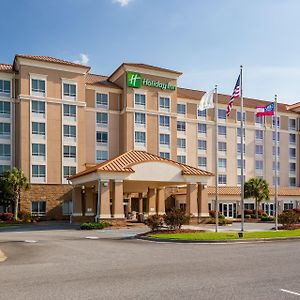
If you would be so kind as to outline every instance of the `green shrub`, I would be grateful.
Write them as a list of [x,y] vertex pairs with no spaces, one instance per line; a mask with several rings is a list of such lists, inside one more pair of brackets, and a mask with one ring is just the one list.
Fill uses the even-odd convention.
[[146,219],[145,224],[153,231],[157,230],[162,227],[163,223],[163,217],[156,214],[150,216]]
[[[219,224],[221,226],[232,224],[232,220],[230,220],[225,218],[223,219],[219,219],[218,225]],[[209,218],[206,223],[207,224],[215,224],[215,218]]]
[[256,215],[255,214],[251,214],[251,218],[254,219],[256,219]]
[[246,220],[247,219],[251,219],[251,215],[250,214],[246,214],[248,215],[245,215]]
[[98,223],[94,222],[88,223],[90,222],[84,223],[83,222],[80,226],[80,229],[83,230],[90,230],[99,229],[103,229],[107,227],[111,226],[110,223],[103,221],[102,221]]
[[220,214],[219,217],[219,219],[225,219],[225,216],[222,214]]
[[172,230],[176,229],[180,229],[182,226],[182,225],[190,223],[189,222],[189,216],[186,216],[184,211],[183,210],[174,208],[169,211],[163,216],[165,224]]
[[21,211],[18,212],[18,219],[22,221],[23,222],[31,222],[33,218],[30,213],[21,210]]
[[261,216],[261,219],[259,220],[264,221],[274,221],[274,217],[270,216]]
[[293,225],[297,223],[298,221],[299,216],[296,212],[291,210],[292,211],[285,211],[278,216],[278,220],[283,226],[283,227],[287,228],[291,228],[292,226]]

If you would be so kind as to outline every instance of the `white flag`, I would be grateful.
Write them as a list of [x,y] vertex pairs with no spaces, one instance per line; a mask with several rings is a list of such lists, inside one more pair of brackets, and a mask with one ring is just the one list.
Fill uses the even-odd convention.
[[202,111],[206,109],[213,108],[214,108],[213,98],[214,94],[214,90],[205,93],[202,97],[198,106],[198,110]]

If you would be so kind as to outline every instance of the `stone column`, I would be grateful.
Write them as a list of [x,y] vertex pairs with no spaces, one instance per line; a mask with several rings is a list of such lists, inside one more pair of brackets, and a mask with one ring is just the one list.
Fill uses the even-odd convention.
[[209,217],[208,204],[208,199],[207,186],[200,183],[198,183],[198,195],[199,213],[199,217]]
[[138,196],[139,197],[138,200],[138,213],[141,214],[143,213],[143,193],[139,193]]
[[112,197],[112,208],[113,218],[116,219],[124,219],[124,214],[123,195],[123,181],[121,180],[115,180],[111,182],[113,182]]
[[111,218],[110,201],[110,185],[108,180],[104,181],[101,181],[101,188],[100,207],[100,219],[109,219]]
[[147,197],[147,205],[148,215],[152,215],[156,214],[156,190],[153,188],[148,188]]
[[156,194],[156,210],[157,214],[161,215],[165,214],[165,192],[164,188],[158,188]]
[[187,184],[186,207],[186,214],[192,217],[197,217],[198,215],[198,211],[197,194],[197,184]]
[[72,195],[73,209],[73,216],[82,216],[82,209],[81,188],[79,187],[74,187],[72,191]]

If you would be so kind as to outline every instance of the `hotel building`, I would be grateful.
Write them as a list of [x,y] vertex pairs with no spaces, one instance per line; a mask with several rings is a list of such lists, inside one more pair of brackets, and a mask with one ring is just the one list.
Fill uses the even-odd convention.
[[[46,56],[16,55],[12,64],[0,64],[0,174],[15,166],[22,169],[31,182],[31,189],[21,195],[20,209],[38,216],[59,219],[72,215],[76,217],[124,218],[131,211],[150,213],[163,213],[166,207],[175,206],[184,208],[195,216],[207,216],[208,210],[215,208],[214,182],[213,174],[217,163],[220,188],[220,208],[226,217],[234,217],[240,212],[240,196],[241,168],[243,167],[246,180],[255,176],[265,178],[272,187],[277,179],[279,187],[279,210],[300,206],[299,129],[299,118],[300,104],[289,105],[278,103],[278,118],[254,116],[256,105],[267,105],[270,101],[244,98],[245,114],[241,116],[239,109],[239,100],[235,101],[230,116],[226,119],[226,107],[230,97],[219,93],[217,146],[215,142],[215,110],[197,111],[197,104],[205,92],[177,87],[177,80],[183,73],[145,64],[123,63],[109,77],[90,73],[90,67]],[[271,201],[261,204],[271,216],[274,212],[273,188],[271,188]],[[254,208],[254,199],[245,199],[245,208]],[[243,134],[239,127],[242,116],[246,122]],[[274,126],[278,126],[278,143],[275,143]],[[274,163],[275,147],[278,148],[278,165]],[[245,148],[241,147],[241,134],[245,136]],[[244,164],[240,159],[240,151],[244,151]],[[218,162],[215,161],[215,151],[218,151]],[[275,167],[280,175],[275,178]]]

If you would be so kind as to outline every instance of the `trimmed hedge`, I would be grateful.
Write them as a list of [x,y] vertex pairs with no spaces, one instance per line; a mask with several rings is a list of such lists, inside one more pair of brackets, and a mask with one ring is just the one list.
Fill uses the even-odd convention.
[[80,225],[80,229],[83,230],[88,230],[103,229],[107,227],[111,226],[111,224],[107,222],[102,221],[102,222],[97,223],[95,222],[87,223],[83,223]]

